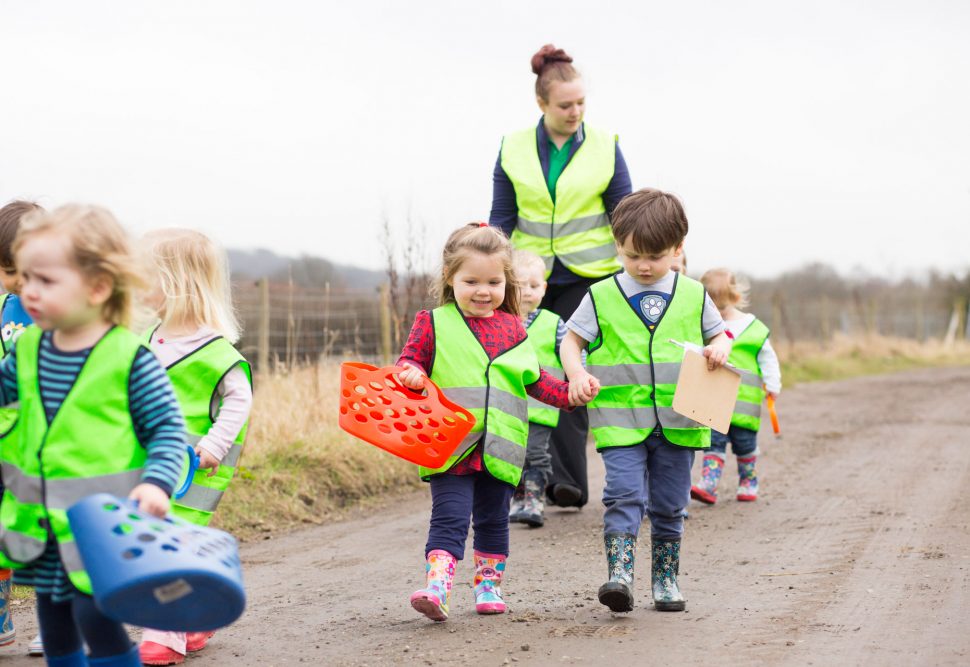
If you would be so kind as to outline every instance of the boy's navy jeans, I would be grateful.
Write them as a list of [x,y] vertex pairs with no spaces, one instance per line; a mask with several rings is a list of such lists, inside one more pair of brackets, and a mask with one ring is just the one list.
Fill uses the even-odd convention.
[[652,434],[642,443],[630,446],[600,449],[606,470],[606,485],[603,493],[605,533],[618,532],[638,535],[644,515],[649,517],[651,525],[651,538],[662,541],[679,540],[683,533],[683,511],[688,504],[691,484],[691,471],[695,449],[672,445],[662,435]]
[[470,522],[474,530],[474,548],[482,553],[509,555],[509,510],[514,487],[495,478],[486,471],[466,475],[438,474],[430,478],[432,505],[430,527],[425,553],[438,549],[445,550],[459,560],[463,558]]

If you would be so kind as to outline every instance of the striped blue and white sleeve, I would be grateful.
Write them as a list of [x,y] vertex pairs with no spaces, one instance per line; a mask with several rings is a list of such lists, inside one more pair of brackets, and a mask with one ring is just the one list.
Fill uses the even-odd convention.
[[184,420],[176,396],[166,373],[153,353],[143,347],[137,354],[132,366],[129,383],[129,397],[130,411],[138,439],[147,452],[147,459],[142,478],[143,482],[155,484],[171,495],[181,475],[186,449],[186,434]]

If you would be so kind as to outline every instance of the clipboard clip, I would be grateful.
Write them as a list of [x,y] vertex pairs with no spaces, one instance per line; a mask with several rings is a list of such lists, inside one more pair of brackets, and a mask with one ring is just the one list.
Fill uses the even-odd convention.
[[[673,344],[687,351],[694,352],[703,356],[703,350],[704,348],[693,343],[684,341],[678,341],[674,339],[668,339],[668,342]],[[725,362],[724,367],[733,372],[743,377],[746,372],[730,363]]]

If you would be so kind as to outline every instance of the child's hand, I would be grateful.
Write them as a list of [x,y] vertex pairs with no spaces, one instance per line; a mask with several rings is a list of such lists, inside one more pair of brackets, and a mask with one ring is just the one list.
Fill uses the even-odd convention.
[[703,354],[708,360],[708,369],[712,371],[723,366],[727,362],[728,354],[724,350],[720,349],[713,345],[708,345],[703,350]]
[[194,447],[196,455],[200,458],[198,469],[211,469],[207,476],[210,477],[216,473],[220,465],[220,461],[206,449],[198,445]]
[[168,513],[170,509],[170,500],[163,490],[159,487],[150,483],[141,483],[132,490],[129,495],[129,499],[136,501],[139,508],[143,511],[160,518],[164,518]]
[[580,406],[588,404],[598,394],[600,387],[600,383],[595,377],[584,371],[569,380],[569,388],[568,392],[570,404],[574,406]]
[[418,367],[407,362],[403,362],[403,366],[405,370],[397,374],[403,385],[412,390],[420,390],[424,388],[426,376],[423,370]]

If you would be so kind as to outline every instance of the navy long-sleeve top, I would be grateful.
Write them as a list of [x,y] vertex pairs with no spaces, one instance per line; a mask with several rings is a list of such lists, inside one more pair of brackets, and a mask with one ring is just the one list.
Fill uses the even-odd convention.
[[[516,227],[518,218],[518,206],[514,187],[510,179],[502,167],[500,150],[493,174],[493,195],[492,206],[489,218],[489,224],[499,228],[510,237]],[[632,192],[632,185],[627,165],[617,142],[616,146],[614,175],[603,195],[604,205],[609,216],[624,197]],[[549,145],[550,139],[544,125],[543,118],[540,118],[536,130],[537,147],[544,178],[548,179],[549,169]],[[585,280],[571,271],[555,258],[552,272],[547,282],[551,285],[566,285]],[[585,138],[583,124],[574,136],[566,166],[582,144]]]

